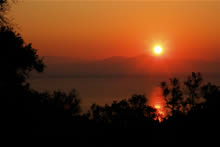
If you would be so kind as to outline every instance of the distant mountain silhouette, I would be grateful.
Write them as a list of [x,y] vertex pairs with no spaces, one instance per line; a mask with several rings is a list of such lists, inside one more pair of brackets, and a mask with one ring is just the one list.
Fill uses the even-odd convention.
[[193,60],[173,59],[164,58],[164,59],[154,57],[146,55],[139,55],[141,56],[129,57],[115,56],[101,60],[92,61],[74,60],[69,57],[63,57],[49,56],[45,57],[45,62],[47,66],[44,74],[40,75],[42,77],[65,77],[74,76],[78,77],[85,76],[131,76],[131,75],[135,76],[139,75],[156,74],[160,74],[168,72],[171,73],[183,73],[193,71],[200,71],[204,73],[220,73],[220,69],[219,68],[220,62],[218,61]]

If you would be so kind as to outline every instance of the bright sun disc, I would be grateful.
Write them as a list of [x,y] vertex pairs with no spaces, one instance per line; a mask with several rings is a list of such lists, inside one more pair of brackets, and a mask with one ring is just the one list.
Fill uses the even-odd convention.
[[158,55],[162,53],[163,50],[161,46],[157,45],[159,46],[155,46],[154,49],[154,53]]

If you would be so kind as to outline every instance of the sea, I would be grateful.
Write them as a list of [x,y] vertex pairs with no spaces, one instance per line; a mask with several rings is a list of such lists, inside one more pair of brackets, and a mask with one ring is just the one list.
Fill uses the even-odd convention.
[[[51,92],[55,90],[61,90],[67,92],[72,89],[76,89],[81,102],[82,111],[88,111],[92,104],[96,104],[100,105],[111,104],[114,100],[119,101],[123,99],[128,99],[134,94],[144,94],[148,100],[153,99],[152,94],[160,87],[160,83],[164,81],[168,82],[170,78],[175,77],[179,78],[181,82],[187,79],[187,74],[176,74],[171,75],[166,75],[130,76],[102,76],[70,77],[39,77],[31,78],[30,81],[31,87],[34,89],[42,92],[45,91]],[[204,80],[204,84],[210,82],[219,86],[220,86],[220,74],[207,74],[203,76]]]

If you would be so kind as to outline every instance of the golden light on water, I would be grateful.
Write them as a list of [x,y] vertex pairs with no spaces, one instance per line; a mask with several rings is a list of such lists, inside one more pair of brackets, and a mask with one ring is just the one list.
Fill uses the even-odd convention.
[[156,109],[160,109],[161,107],[161,106],[157,104],[154,106]]

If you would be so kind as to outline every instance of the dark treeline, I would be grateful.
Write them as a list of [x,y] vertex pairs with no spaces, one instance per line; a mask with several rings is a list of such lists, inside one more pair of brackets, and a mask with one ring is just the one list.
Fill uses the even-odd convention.
[[123,144],[156,143],[187,143],[191,142],[198,143],[213,143],[218,141],[218,120],[219,112],[218,108],[219,104],[220,91],[219,87],[210,83],[204,83],[200,73],[192,73],[185,82],[181,83],[177,78],[171,78],[169,82],[162,82],[161,86],[166,104],[166,116],[162,115],[154,108],[148,105],[148,99],[143,95],[136,94],[127,99],[112,102],[110,105],[101,106],[93,104],[87,113],[81,113],[81,106],[77,91],[74,89],[67,93],[62,91],[44,92],[39,92],[31,88],[27,80],[30,76],[31,71],[43,72],[45,66],[42,58],[37,55],[37,50],[32,48],[31,44],[26,44],[19,33],[17,33],[4,17],[8,5],[6,0],[0,0],[0,47],[1,51],[0,58],[1,70],[0,75],[1,107],[4,108],[4,117],[8,126],[7,131],[7,135],[21,135],[28,128],[30,135],[37,136],[73,136],[72,139],[80,139],[82,143],[89,144],[116,145],[119,141]]
[[202,84],[202,78],[200,73],[192,73],[192,75],[181,85],[177,78],[170,79],[170,83],[161,82],[161,85],[166,103],[166,107],[167,115],[165,116],[158,113],[156,109],[148,105],[147,101],[148,99],[143,95],[133,95],[131,98],[113,102],[109,105],[101,106],[94,104],[91,107],[88,113],[80,114],[80,101],[77,97],[77,93],[74,89],[68,93],[65,93],[61,91],[55,91],[52,93],[41,93],[32,90],[31,99],[35,101],[31,106],[32,111],[33,131],[33,135],[61,135],[80,136],[86,139],[90,139],[96,143],[103,139],[106,142],[116,142],[121,141],[127,143],[139,143],[147,140],[150,143],[187,143],[191,142],[198,143],[216,142],[218,137],[217,133],[218,123],[218,110],[220,91],[218,87],[210,83],[206,84]]

